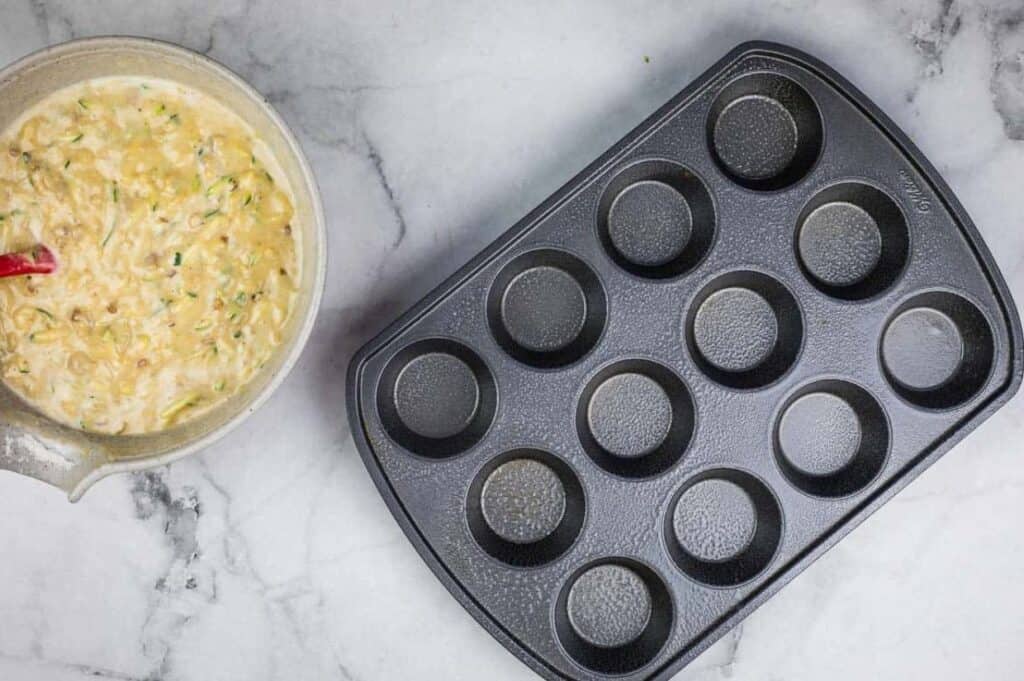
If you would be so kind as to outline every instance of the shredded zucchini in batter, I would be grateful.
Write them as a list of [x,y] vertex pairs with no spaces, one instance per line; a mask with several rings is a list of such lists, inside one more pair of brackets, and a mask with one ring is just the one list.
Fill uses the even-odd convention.
[[243,121],[210,97],[171,82],[113,77],[85,82],[46,97],[0,136],[0,252],[19,251],[41,242],[55,252],[59,265],[55,274],[0,280],[0,361],[4,383],[48,416],[82,429],[111,433],[150,433],[190,419],[233,395],[253,377],[281,342],[299,282],[299,227],[293,223],[292,199],[271,155]]

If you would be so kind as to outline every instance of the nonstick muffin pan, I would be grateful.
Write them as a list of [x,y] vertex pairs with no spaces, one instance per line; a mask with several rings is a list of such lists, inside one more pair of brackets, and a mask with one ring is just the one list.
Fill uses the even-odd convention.
[[348,406],[353,433],[370,473],[406,534],[446,587],[488,631],[542,676],[551,679],[664,679],[679,669],[808,565],[1012,396],[1021,381],[1021,329],[1005,285],[968,217],[935,171],[899,130],[853,86],[820,62],[784,46],[752,42],[734,50],[360,351],[349,367]]

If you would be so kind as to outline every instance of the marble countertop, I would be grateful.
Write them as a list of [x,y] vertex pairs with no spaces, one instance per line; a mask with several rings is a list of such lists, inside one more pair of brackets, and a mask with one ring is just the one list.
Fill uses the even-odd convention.
[[[862,89],[909,134],[944,175],[973,217],[1018,298],[1024,300],[1024,8],[1018,0],[753,1],[500,3],[236,0],[94,1],[3,0],[0,4],[0,63],[72,37],[131,33],[161,38],[207,53],[240,73],[270,98],[296,130],[319,176],[330,228],[330,272],[322,313],[304,357],[272,401],[240,429],[202,454],[151,472],[106,479],[74,506],[57,490],[15,475],[0,475],[0,678],[13,680],[230,681],[341,679],[527,680],[536,677],[481,629],[446,592],[401,534],[358,459],[344,413],[344,370],[353,351],[734,45],[756,37],[789,43],[824,59]],[[1020,464],[1024,400],[1016,399],[678,677],[682,681],[1008,680],[1021,678],[1024,633],[1024,465]]]

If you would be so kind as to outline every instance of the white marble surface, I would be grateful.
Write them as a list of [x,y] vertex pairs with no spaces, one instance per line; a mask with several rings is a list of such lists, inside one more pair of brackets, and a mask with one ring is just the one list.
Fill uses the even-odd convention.
[[[513,2],[509,3],[238,0],[204,1],[0,0],[0,63],[71,37],[117,33],[155,36],[210,53],[269,95],[299,134],[322,184],[330,226],[330,275],[321,318],[301,363],[270,403],[241,429],[203,454],[148,474],[107,479],[73,507],[56,490],[14,475],[0,475],[0,680],[220,680],[529,679],[534,676],[487,635],[447,594],[401,535],[358,460],[343,412],[343,372],[353,350],[739,41],[760,37],[791,43],[827,60],[883,107],[937,165],[973,216],[1019,299],[1024,300],[1024,6],[1017,0],[998,2],[721,2]],[[1024,401],[1017,399],[677,678],[687,681],[1019,680],[1024,663],[1024,464],[1020,461]]]

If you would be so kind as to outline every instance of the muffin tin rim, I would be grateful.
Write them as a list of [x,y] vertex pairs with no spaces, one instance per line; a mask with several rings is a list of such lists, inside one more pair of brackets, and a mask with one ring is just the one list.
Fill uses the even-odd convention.
[[[674,570],[673,574],[687,580],[699,588],[717,592],[729,591],[738,592],[762,581],[765,586],[772,580],[764,578],[771,573],[772,567],[782,554],[782,548],[786,539],[787,523],[786,508],[775,488],[762,476],[742,465],[709,462],[690,471],[673,486],[663,502],[659,507],[657,534],[660,552],[667,562]],[[708,474],[719,471],[736,471],[753,479],[763,487],[771,497],[779,512],[779,536],[770,558],[754,576],[735,584],[719,585],[702,581],[692,576],[680,567],[673,556],[669,544],[669,528],[676,504],[685,490],[700,480],[694,480],[702,476],[708,476],[702,479],[716,479]]]
[[[635,553],[620,552],[609,554],[590,554],[580,557],[564,575],[556,581],[551,592],[552,597],[548,609],[548,625],[557,648],[562,657],[578,669],[590,675],[596,671],[579,662],[569,653],[557,631],[557,620],[560,601],[563,593],[567,591],[578,577],[591,568],[603,565],[620,565],[630,569],[630,563],[637,564],[650,571],[659,580],[666,590],[671,608],[669,633],[656,652],[642,666],[630,671],[612,674],[596,672],[604,677],[612,679],[635,674],[648,668],[657,661],[679,626],[679,606],[677,596],[669,586],[671,581],[648,559]],[[651,618],[655,614],[652,607]]]
[[[712,254],[720,238],[720,201],[718,195],[702,173],[695,171],[692,163],[686,163],[681,160],[658,154],[644,154],[633,159],[625,158],[606,169],[607,177],[596,186],[598,190],[589,210],[592,234],[599,248],[600,256],[616,271],[638,282],[657,286],[677,283],[697,273]],[[704,254],[686,271],[666,277],[655,277],[639,274],[624,267],[612,257],[601,233],[601,205],[605,195],[620,174],[638,165],[652,162],[669,164],[690,173],[702,186],[708,195],[714,219],[711,228],[711,239]],[[627,185],[620,194],[631,185]]]
[[[709,159],[719,178],[735,189],[752,196],[760,196],[768,198],[793,191],[810,180],[819,168],[829,146],[829,127],[822,113],[820,104],[813,94],[796,79],[791,76],[763,66],[747,71],[735,74],[717,85],[717,92],[706,105],[700,128],[703,140],[702,149],[705,156]],[[800,177],[791,183],[776,188],[759,189],[745,185],[729,175],[718,160],[708,132],[712,126],[711,116],[717,96],[733,83],[750,76],[769,75],[784,78],[796,84],[809,98],[814,105],[814,110],[821,129],[821,143],[814,160]],[[740,44],[736,50],[746,46],[754,48],[750,53],[739,55],[738,61],[747,56],[758,54],[757,46],[772,48],[782,47],[784,50],[797,51],[780,44],[763,41],[751,41]],[[782,57],[791,65],[802,67],[797,60],[789,59],[783,53]],[[708,70],[717,68],[717,64]]]
[[[591,509],[588,489],[581,479],[578,469],[569,459],[552,451],[549,446],[533,444],[529,442],[501,450],[488,456],[471,469],[473,474],[468,477],[468,483],[462,487],[462,500],[461,526],[472,544],[480,555],[502,569],[525,573],[543,570],[568,558],[583,539],[591,519]],[[557,459],[570,470],[580,488],[583,501],[582,516],[578,531],[566,548],[552,559],[535,564],[521,565],[513,565],[498,558],[483,548],[477,540],[469,523],[469,496],[483,470],[496,460],[521,451],[539,452]],[[569,513],[568,502],[564,512]]]
[[[868,385],[861,380],[854,379],[850,375],[834,372],[814,373],[805,377],[780,396],[770,415],[767,430],[767,437],[772,446],[771,456],[775,469],[779,474],[782,481],[791,489],[809,499],[823,503],[843,502],[869,492],[871,487],[879,481],[886,468],[890,463],[893,446],[893,435],[892,418],[882,398]],[[858,489],[842,495],[826,496],[812,494],[793,482],[779,463],[779,454],[776,450],[776,432],[781,419],[786,410],[794,403],[799,393],[821,382],[836,382],[849,384],[864,391],[879,407],[885,421],[888,439],[881,464],[870,480]],[[892,392],[886,384],[887,394]]]
[[[904,198],[890,186],[861,174],[850,173],[816,185],[808,196],[800,205],[792,222],[792,238],[790,244],[790,255],[795,264],[799,276],[809,285],[815,294],[833,303],[843,306],[855,306],[875,303],[898,290],[911,269],[914,253],[915,236],[912,227],[914,221],[909,218],[910,214],[904,204]],[[891,200],[903,218],[907,234],[907,256],[893,280],[882,289],[866,297],[853,299],[840,297],[829,294],[819,286],[802,262],[799,253],[799,238],[802,225],[800,218],[820,193],[844,184],[861,184],[877,190]]]
[[[511,360],[521,369],[546,374],[573,369],[588,359],[603,343],[608,332],[609,320],[612,314],[612,298],[608,293],[608,287],[599,269],[592,264],[591,260],[578,252],[561,244],[545,241],[527,244],[518,243],[506,252],[507,258],[504,263],[488,276],[479,303],[483,308],[481,318],[486,328],[486,336],[497,352]],[[528,254],[543,251],[553,251],[567,254],[584,265],[594,275],[604,298],[604,316],[600,333],[595,339],[592,346],[580,356],[565,364],[545,367],[525,362],[514,356],[504,348],[492,329],[488,308],[498,277],[509,263]],[[566,273],[575,281],[571,273]],[[480,258],[483,252],[475,257]],[[446,286],[441,284],[439,288]]]
[[[874,350],[876,367],[889,395],[900,401],[902,405],[921,415],[936,417],[945,416],[952,412],[966,409],[971,414],[971,405],[986,392],[995,374],[995,370],[1000,358],[1000,345],[997,332],[998,327],[992,324],[992,319],[990,315],[973,295],[957,287],[941,284],[932,284],[908,292],[894,301],[887,311],[879,326]],[[895,388],[890,373],[885,365],[883,354],[883,345],[886,330],[897,315],[900,308],[913,299],[931,293],[950,294],[965,300],[981,315],[992,335],[992,360],[980,385],[969,397],[952,405],[937,407],[926,406],[910,401]],[[1011,372],[1016,375],[1016,383],[1019,388],[1022,358],[1018,347],[1016,370],[1011,363]],[[1012,387],[1010,396],[1017,390]]]
[[[671,472],[691,449],[699,433],[701,419],[692,388],[680,371],[669,364],[662,358],[655,357],[645,353],[632,352],[608,359],[591,367],[579,380],[572,394],[574,398],[569,408],[569,426],[574,434],[573,439],[578,450],[585,459],[598,473],[625,484],[635,485],[659,479]],[[691,403],[693,424],[686,446],[673,464],[654,474],[637,477],[632,477],[620,475],[606,469],[595,461],[581,441],[578,432],[578,412],[582,405],[582,398],[598,375],[615,365],[632,361],[638,361],[656,365],[669,373],[679,381]]]
[[[397,447],[407,454],[428,463],[439,463],[464,457],[478,448],[487,438],[495,424],[502,404],[499,380],[491,365],[480,351],[463,340],[449,334],[432,333],[408,339],[382,360],[382,369],[373,384],[372,412],[383,433]],[[385,425],[379,410],[379,395],[386,368],[406,349],[423,342],[428,342],[434,340],[447,341],[463,347],[474,353],[489,373],[494,384],[494,402],[493,413],[486,428],[477,440],[467,447],[450,455],[437,457],[427,456],[407,447],[396,439]]]
[[[675,328],[679,331],[679,340],[685,352],[686,361],[695,368],[709,385],[736,394],[751,394],[769,390],[779,385],[789,377],[799,364],[807,344],[807,315],[802,304],[793,289],[777,271],[749,261],[730,264],[729,269],[705,273],[705,278],[693,283],[693,289],[689,291],[681,308],[681,318],[677,316],[678,322]],[[767,383],[746,387],[733,386],[718,380],[706,372],[701,363],[708,361],[697,357],[700,348],[691,348],[689,323],[691,314],[696,314],[696,301],[710,284],[721,277],[751,272],[767,277],[779,285],[792,299],[798,314],[801,329],[799,346],[796,353],[784,371]],[[762,364],[758,364],[751,369],[735,373],[747,373],[755,370]],[[779,325],[778,316],[775,323]],[[759,295],[759,291],[752,291]]]

